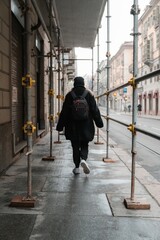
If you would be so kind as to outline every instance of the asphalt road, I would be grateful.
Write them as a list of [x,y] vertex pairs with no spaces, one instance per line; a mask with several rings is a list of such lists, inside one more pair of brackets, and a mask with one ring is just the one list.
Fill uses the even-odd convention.
[[[137,133],[136,142],[137,142],[136,146],[137,152],[136,161],[141,165],[155,178],[159,181],[160,181],[160,141],[158,140],[138,132]],[[120,147],[126,150],[127,152],[131,153],[131,147],[132,137],[131,133],[127,128],[127,127],[110,120],[109,125],[110,128],[109,135],[118,145]],[[156,134],[160,135],[160,120],[140,117],[138,115],[137,120],[137,127],[138,127]],[[124,122],[128,124],[131,124],[131,117],[129,114],[113,113],[113,111],[110,115],[111,117]],[[104,110],[101,110],[101,113],[104,114]]]

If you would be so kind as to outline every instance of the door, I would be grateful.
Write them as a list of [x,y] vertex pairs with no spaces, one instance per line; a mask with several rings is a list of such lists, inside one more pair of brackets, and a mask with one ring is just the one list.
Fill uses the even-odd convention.
[[12,94],[12,132],[15,138],[15,145],[18,145],[24,138],[23,128],[24,122],[24,90],[22,86],[23,69],[24,67],[23,62],[24,64],[24,48],[23,43],[24,45],[23,32],[23,28],[14,15],[13,13],[12,16],[12,34],[11,55],[11,74]]

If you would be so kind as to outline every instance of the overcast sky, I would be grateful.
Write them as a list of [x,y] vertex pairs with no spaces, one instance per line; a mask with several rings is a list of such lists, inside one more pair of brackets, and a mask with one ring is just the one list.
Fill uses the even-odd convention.
[[[129,34],[132,32],[133,24],[133,17],[130,13],[131,8],[134,2],[134,0],[110,0],[110,17],[111,15],[110,22],[110,42],[111,40],[110,47],[111,57],[115,55],[115,54],[119,49],[122,44],[126,41],[133,41],[133,37]],[[100,61],[106,58],[105,56],[107,48],[106,39],[107,41],[107,33],[106,29],[107,21],[105,15],[106,17],[106,10],[105,8],[103,19],[102,17],[102,22],[101,27],[99,31],[100,47],[99,58],[100,56]],[[78,75],[84,76],[86,74],[92,74],[92,62],[90,61],[77,61],[78,69]],[[89,49],[78,49],[77,47],[76,52],[77,58],[92,58],[92,51]],[[150,3],[150,0],[139,0],[138,2],[140,10],[141,10],[139,16],[140,17],[144,11],[145,7]],[[96,71],[97,65],[97,44],[95,40],[94,55],[94,72]]]

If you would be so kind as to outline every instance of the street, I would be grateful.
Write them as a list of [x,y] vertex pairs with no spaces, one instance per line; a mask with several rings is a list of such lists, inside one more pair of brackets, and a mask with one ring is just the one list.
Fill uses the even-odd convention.
[[[141,165],[155,178],[159,181],[160,181],[160,145],[159,140],[157,140],[141,133],[137,132],[137,144],[136,148],[137,150],[137,154],[136,161]],[[127,128],[127,127],[113,121],[109,121],[109,134],[110,138],[114,140],[118,146],[124,149],[128,152],[131,153],[131,141],[132,143],[131,136],[132,138],[131,133]],[[154,119],[144,118],[141,116],[137,116],[137,127],[141,128],[147,131],[158,134],[160,135],[160,120]],[[131,125],[131,115],[123,113],[112,112],[110,115],[113,118]],[[101,113],[105,115],[105,111],[101,109]]]

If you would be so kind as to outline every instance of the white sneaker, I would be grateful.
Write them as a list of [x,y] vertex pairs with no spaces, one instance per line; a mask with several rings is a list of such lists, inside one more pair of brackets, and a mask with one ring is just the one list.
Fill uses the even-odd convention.
[[85,174],[89,174],[90,172],[89,166],[88,165],[85,160],[81,160],[81,167],[82,167]]
[[80,169],[78,168],[74,168],[72,172],[73,172],[75,175],[80,174]]

